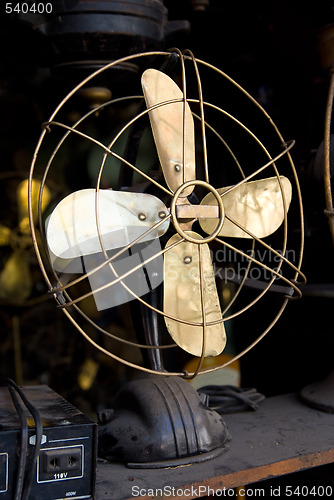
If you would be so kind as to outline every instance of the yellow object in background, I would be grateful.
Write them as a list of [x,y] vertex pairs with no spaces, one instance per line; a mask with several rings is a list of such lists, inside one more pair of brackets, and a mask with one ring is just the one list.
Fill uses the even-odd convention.
[[[28,178],[20,182],[17,188],[17,197],[18,215],[19,229],[22,234],[29,234],[30,232],[29,218],[28,199]],[[34,216],[34,223],[37,223],[38,209],[39,197],[41,182],[33,179],[32,184],[32,208]],[[43,212],[49,203],[51,199],[51,194],[49,189],[44,185],[41,210]]]
[[0,274],[0,299],[16,303],[24,302],[30,295],[32,287],[32,279],[29,264],[24,254],[20,252],[13,252],[9,258]]
[[7,227],[2,224],[0,224],[0,246],[5,246],[10,244],[10,240],[11,230]]
[[[240,387],[240,364],[238,359],[226,367],[212,372],[211,373],[199,375],[189,382],[197,389],[209,385],[231,385]],[[202,366],[202,370],[212,368],[216,366],[220,366],[233,358],[232,354],[223,353],[214,357],[206,357],[203,362]],[[195,371],[198,365],[198,358],[193,358],[183,367],[190,373]]]
[[99,364],[91,358],[87,358],[81,367],[81,368],[80,372],[78,376],[78,383],[80,388],[85,391],[90,389],[92,386],[96,377],[99,368]]

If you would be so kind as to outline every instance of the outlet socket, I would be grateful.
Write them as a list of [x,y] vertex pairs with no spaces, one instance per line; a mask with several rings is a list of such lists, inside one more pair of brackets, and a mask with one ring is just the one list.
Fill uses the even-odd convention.
[[78,446],[74,447],[69,447],[42,449],[39,458],[38,476],[39,482],[50,481],[57,481],[76,478],[77,477],[82,477],[83,473],[83,453],[82,446]]

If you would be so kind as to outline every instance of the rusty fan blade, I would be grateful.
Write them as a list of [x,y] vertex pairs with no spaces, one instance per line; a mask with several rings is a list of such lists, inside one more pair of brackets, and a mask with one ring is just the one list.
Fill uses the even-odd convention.
[[[291,201],[292,193],[292,189],[290,181],[285,176],[280,176],[279,179],[276,177],[247,182],[234,188],[226,187],[217,190],[222,196],[225,214],[225,222],[218,236],[248,238],[252,238],[252,236],[232,222],[228,217],[232,219],[245,229],[257,237],[262,238],[268,236],[274,232],[280,227],[284,220],[285,214],[284,205],[287,212]],[[211,234],[214,230],[217,224],[216,219],[203,219],[199,220],[201,227],[207,234]],[[201,201],[201,205],[217,205],[217,201],[213,195],[210,193]],[[284,195],[285,205],[283,202]]]
[[[149,112],[152,130],[159,158],[166,182],[171,191],[175,192],[177,188],[187,181],[195,179],[195,155],[194,126],[192,114],[188,103],[183,101],[184,97],[183,93],[176,83],[167,75],[157,70],[149,68],[142,74],[142,86],[147,107],[149,108],[154,107]],[[190,186],[182,192],[180,196],[185,197],[190,195],[194,187]],[[179,100],[179,102],[167,103],[172,100]],[[153,107],[161,104],[161,106]]]
[[[204,356],[216,356],[222,352],[226,343],[226,336],[222,314],[219,301],[209,247],[206,243],[199,244],[183,241],[165,253],[164,266],[164,312],[169,315],[182,320],[182,322],[165,317],[165,322],[170,335],[177,344],[186,351],[195,356],[202,356],[203,340],[205,335],[204,350]],[[167,246],[172,244],[181,238],[177,233],[168,240]],[[200,241],[201,236],[190,230],[188,234]],[[205,323],[204,327],[186,323]],[[207,323],[218,321],[213,325],[207,325]]]

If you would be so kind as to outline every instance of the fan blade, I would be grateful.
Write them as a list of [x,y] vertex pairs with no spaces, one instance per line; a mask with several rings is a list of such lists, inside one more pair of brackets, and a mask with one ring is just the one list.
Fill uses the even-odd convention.
[[[244,183],[232,190],[222,197],[225,213],[255,236],[261,238],[268,236],[277,230],[283,222],[284,216],[283,193],[287,211],[291,202],[292,192],[291,182],[285,176],[280,176],[281,187],[277,177],[270,178]],[[225,217],[224,224],[218,236],[251,238],[251,236]],[[199,220],[201,228],[208,234],[211,234],[217,225],[217,220],[204,218]],[[217,201],[211,192],[201,201],[201,205],[217,205]],[[230,188],[227,187],[218,189],[218,193],[222,194]]]
[[[106,250],[124,247],[142,235],[157,223],[162,221],[167,215],[168,211],[164,203],[154,196],[149,194],[106,190],[100,190],[97,195],[96,189],[85,189],[73,193],[62,200],[56,207],[47,221],[46,237],[51,253],[62,259],[70,259],[103,251],[98,235],[97,216],[99,221],[102,240]],[[152,240],[163,235],[169,227],[169,218],[141,239],[141,242]],[[96,199],[98,195],[98,215],[96,209]]]
[[[185,321],[196,323],[203,323],[201,287],[201,273],[203,281],[203,295],[205,315],[205,323],[221,320],[222,316],[214,275],[209,248],[207,244],[196,244],[184,241],[165,253],[164,266],[164,313]],[[201,356],[203,340],[203,327],[182,323],[165,317],[165,323],[170,334],[175,342],[186,351],[195,356]],[[226,343],[226,336],[223,321],[205,327],[205,356],[215,356],[222,352]],[[166,244],[171,245],[181,237],[176,234]],[[201,236],[191,230],[189,234],[197,239],[201,239]]]
[[[161,103],[175,99],[182,99],[182,101],[163,105],[149,111],[149,115],[154,138],[159,158],[166,182],[172,193],[185,182],[196,178],[195,171],[195,155],[194,124],[192,114],[189,105],[183,101],[183,93],[176,83],[167,75],[155,69],[147,69],[142,76],[142,86],[147,107],[149,108]],[[190,186],[182,192],[180,196],[185,197],[191,193],[195,186]],[[184,131],[184,108],[185,110],[185,134]]]

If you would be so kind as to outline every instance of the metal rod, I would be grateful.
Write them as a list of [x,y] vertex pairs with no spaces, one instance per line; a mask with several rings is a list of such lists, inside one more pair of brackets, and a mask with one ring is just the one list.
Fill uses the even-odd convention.
[[330,153],[331,120],[333,104],[334,94],[334,72],[332,68],[331,72],[325,116],[324,143],[324,182],[325,194],[326,208],[325,213],[328,217],[328,221],[332,239],[334,246],[334,214],[333,199],[331,185],[331,176]]
[[201,132],[203,152],[204,166],[204,171],[205,181],[209,184],[209,171],[208,166],[207,149],[206,134],[205,130],[204,107],[203,95],[201,81],[197,63],[195,58],[193,54],[190,50],[186,50],[184,53],[189,55],[191,57],[194,67],[196,76],[199,98],[200,112]]

